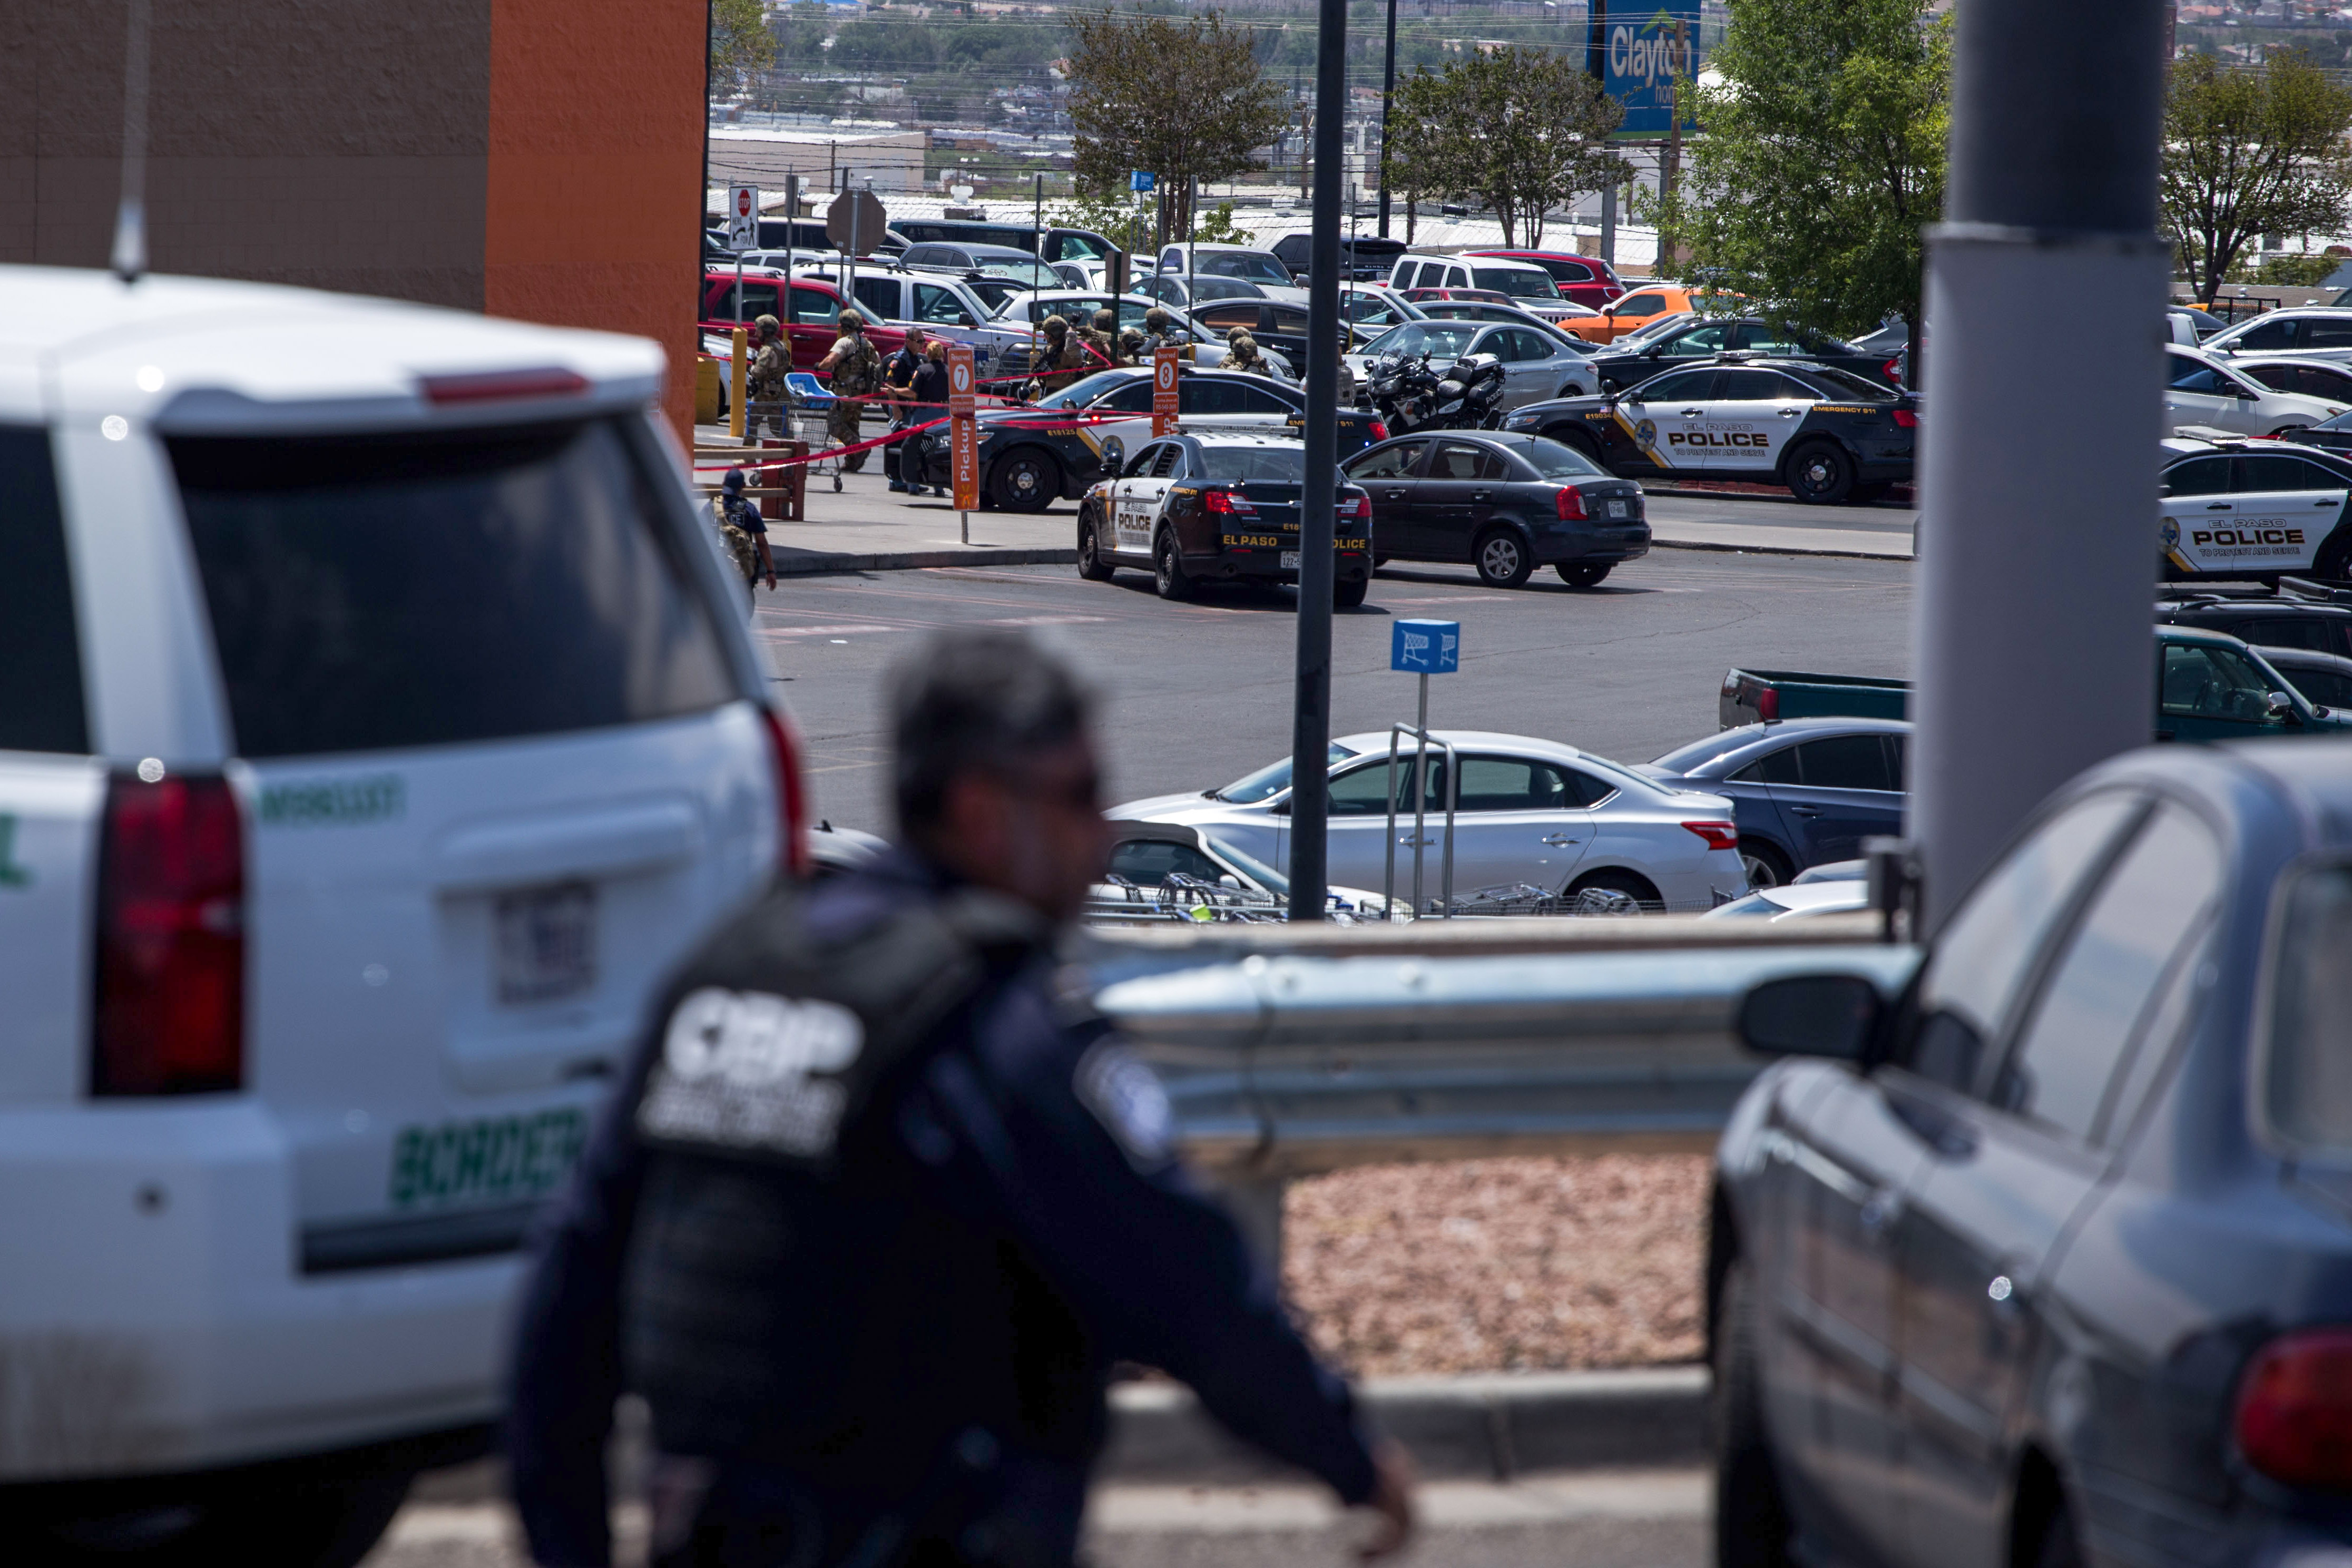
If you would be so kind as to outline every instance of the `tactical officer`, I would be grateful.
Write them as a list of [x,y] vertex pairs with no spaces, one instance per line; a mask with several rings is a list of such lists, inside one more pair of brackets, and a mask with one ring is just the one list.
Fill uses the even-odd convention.
[[1090,372],[1118,364],[1118,319],[1115,310],[1106,308],[1095,312],[1085,338],[1086,346],[1091,353],[1086,368]]
[[1190,345],[1190,336],[1175,326],[1173,317],[1162,307],[1155,306],[1146,310],[1144,318],[1146,353],[1165,345]]
[[1119,332],[1118,360],[1121,365],[1135,366],[1141,364],[1147,356],[1146,335],[1141,327],[1129,326]]
[[724,475],[716,513],[723,542],[749,586],[764,572],[767,586],[772,592],[776,586],[776,576],[765,521],[757,502],[745,495],[745,473],[740,468],[733,468]]
[[1271,365],[1263,358],[1252,335],[1244,328],[1235,327],[1229,333],[1226,356],[1222,368],[1271,377]]
[[748,395],[745,430],[747,438],[757,434],[763,423],[769,424],[779,437],[787,436],[785,412],[788,396],[787,378],[791,369],[789,352],[777,316],[763,313],[755,320],[753,339],[757,349],[747,371]]
[[1085,691],[1022,633],[969,628],[944,634],[897,674],[890,699],[901,851],[815,886],[783,884],[715,935],[669,985],[541,1250],[518,1324],[508,1435],[514,1494],[534,1557],[551,1568],[604,1568],[611,1557],[604,1450],[617,1394],[640,1394],[652,1415],[654,1560],[670,1568],[1069,1568],[1115,1359],[1159,1366],[1188,1382],[1223,1423],[1381,1515],[1366,1556],[1395,1550],[1412,1527],[1408,1468],[1393,1449],[1368,1445],[1347,1387],[1318,1363],[1286,1319],[1269,1274],[1171,1157],[1169,1103],[1149,1069],[1055,984],[1051,945],[1100,875],[1108,847]]
[[[860,438],[859,426],[864,398],[875,393],[880,383],[882,367],[879,356],[865,335],[862,316],[854,309],[843,309],[837,319],[840,336],[816,369],[828,374],[835,399],[828,413],[828,436],[836,447],[855,445]],[[857,452],[839,459],[845,470],[856,471],[863,468],[867,453]]]

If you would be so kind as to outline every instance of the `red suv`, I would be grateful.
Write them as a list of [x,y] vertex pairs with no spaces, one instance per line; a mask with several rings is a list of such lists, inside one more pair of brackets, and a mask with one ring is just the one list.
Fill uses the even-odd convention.
[[1609,263],[1589,256],[1532,249],[1497,249],[1473,250],[1464,254],[1516,260],[1541,267],[1551,275],[1563,300],[1601,310],[1626,291]]
[[[790,281],[791,316],[778,307],[779,295],[787,282],[778,269],[745,269],[741,322],[749,328],[761,314],[772,314],[786,324],[793,369],[813,371],[838,338],[837,319],[846,301],[838,289],[820,281],[798,278]],[[733,296],[737,273],[730,267],[707,268],[699,314],[702,331],[725,335],[737,324]],[[868,320],[866,335],[886,359],[904,346],[904,331],[877,326]]]

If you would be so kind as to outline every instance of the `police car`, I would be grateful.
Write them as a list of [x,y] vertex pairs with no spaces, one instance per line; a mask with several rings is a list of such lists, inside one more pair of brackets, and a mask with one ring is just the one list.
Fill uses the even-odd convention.
[[[1043,510],[1057,500],[1079,498],[1098,480],[1117,474],[1151,432],[1151,371],[1124,367],[1099,372],[1027,406],[982,410],[978,416],[980,488],[983,505],[1028,511]],[[1179,371],[1180,419],[1188,429],[1281,432],[1304,428],[1305,399],[1302,389],[1244,373],[1184,369]],[[927,484],[949,484],[950,434],[943,423],[908,438],[908,457]],[[1375,415],[1351,410],[1339,413],[1337,456],[1344,458],[1388,436]]]
[[1707,364],[1666,372],[1621,393],[1552,400],[1525,406],[1506,416],[1504,428],[1538,433],[1575,447],[1623,478],[1697,476],[1785,484],[1799,500],[1820,505],[1874,499],[1891,484],[1911,480],[1918,421],[1916,398],[1839,369],[1806,362],[1727,353]]
[[2167,437],[2161,474],[2159,538],[2162,574],[2168,580],[2222,577],[2274,579],[2284,572],[2338,580],[2352,577],[2352,531],[2345,528],[2347,494],[2352,494],[2352,458],[2320,448],[2271,440],[2239,441]]
[[[1182,600],[1202,581],[1296,583],[1298,578],[1301,494],[1305,477],[1304,443],[1294,437],[1237,433],[1175,435],[1146,442],[1115,476],[1092,487],[1081,501],[1077,527],[1078,571],[1090,581],[1108,581],[1120,565],[1150,569],[1160,597]],[[1368,492],[1337,476],[1335,605],[1349,608],[1363,603],[1371,573],[1371,506]]]

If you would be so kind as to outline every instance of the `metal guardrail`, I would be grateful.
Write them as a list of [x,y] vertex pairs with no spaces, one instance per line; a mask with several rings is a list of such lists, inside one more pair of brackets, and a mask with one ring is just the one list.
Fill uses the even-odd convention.
[[1917,950],[1880,941],[1879,917],[1857,914],[1780,924],[1685,920],[1423,921],[1405,926],[1223,926],[1097,932],[1089,958],[1098,1006],[1132,1038],[1168,1086],[1181,1144],[1213,1180],[1260,1184],[1355,1164],[1496,1154],[1709,1150],[1740,1092],[1764,1064],[1733,1039],[1735,1010],[1748,988],[1768,978],[1826,969],[1867,975],[1891,994],[1907,982]]

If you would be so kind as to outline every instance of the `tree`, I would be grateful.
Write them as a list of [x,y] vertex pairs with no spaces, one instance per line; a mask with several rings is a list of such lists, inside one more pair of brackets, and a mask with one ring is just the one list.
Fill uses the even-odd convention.
[[730,91],[744,91],[752,76],[772,67],[775,57],[775,43],[767,27],[761,0],[710,0],[709,92],[716,97],[723,88]]
[[1212,9],[1188,19],[1134,12],[1074,13],[1070,25],[1075,42],[1068,58],[1069,109],[1075,130],[1074,172],[1080,188],[1101,198],[1127,189],[1130,170],[1154,172],[1160,195],[1154,247],[1190,230],[1192,182],[1221,180],[1261,166],[1252,154],[1286,126],[1290,117],[1285,89],[1265,79],[1247,32],[1225,26],[1221,11]]
[[2231,68],[2209,56],[2191,56],[2174,63],[2168,96],[2159,187],[2163,209],[2199,300],[2209,306],[2243,249],[2263,234],[2338,231],[2352,216],[2352,168],[2342,142],[2352,122],[2352,90],[2337,85],[2298,51],[2273,54],[2258,68]]
[[1397,85],[1389,111],[1391,175],[1410,191],[1481,199],[1496,213],[1507,246],[1540,244],[1546,213],[1623,178],[1626,164],[1606,143],[1622,114],[1574,58],[1531,48],[1503,47],[1448,65],[1437,74],[1420,67]]
[[1942,211],[1950,72],[1950,23],[1930,14],[1930,0],[1733,0],[1727,31],[1713,62],[1722,85],[1692,84],[1702,135],[1692,143],[1690,174],[1659,212],[1661,228],[1690,249],[1681,275],[1744,294],[1782,323],[1837,333],[1861,331],[1895,314],[1908,322],[1918,345],[1925,229]]

